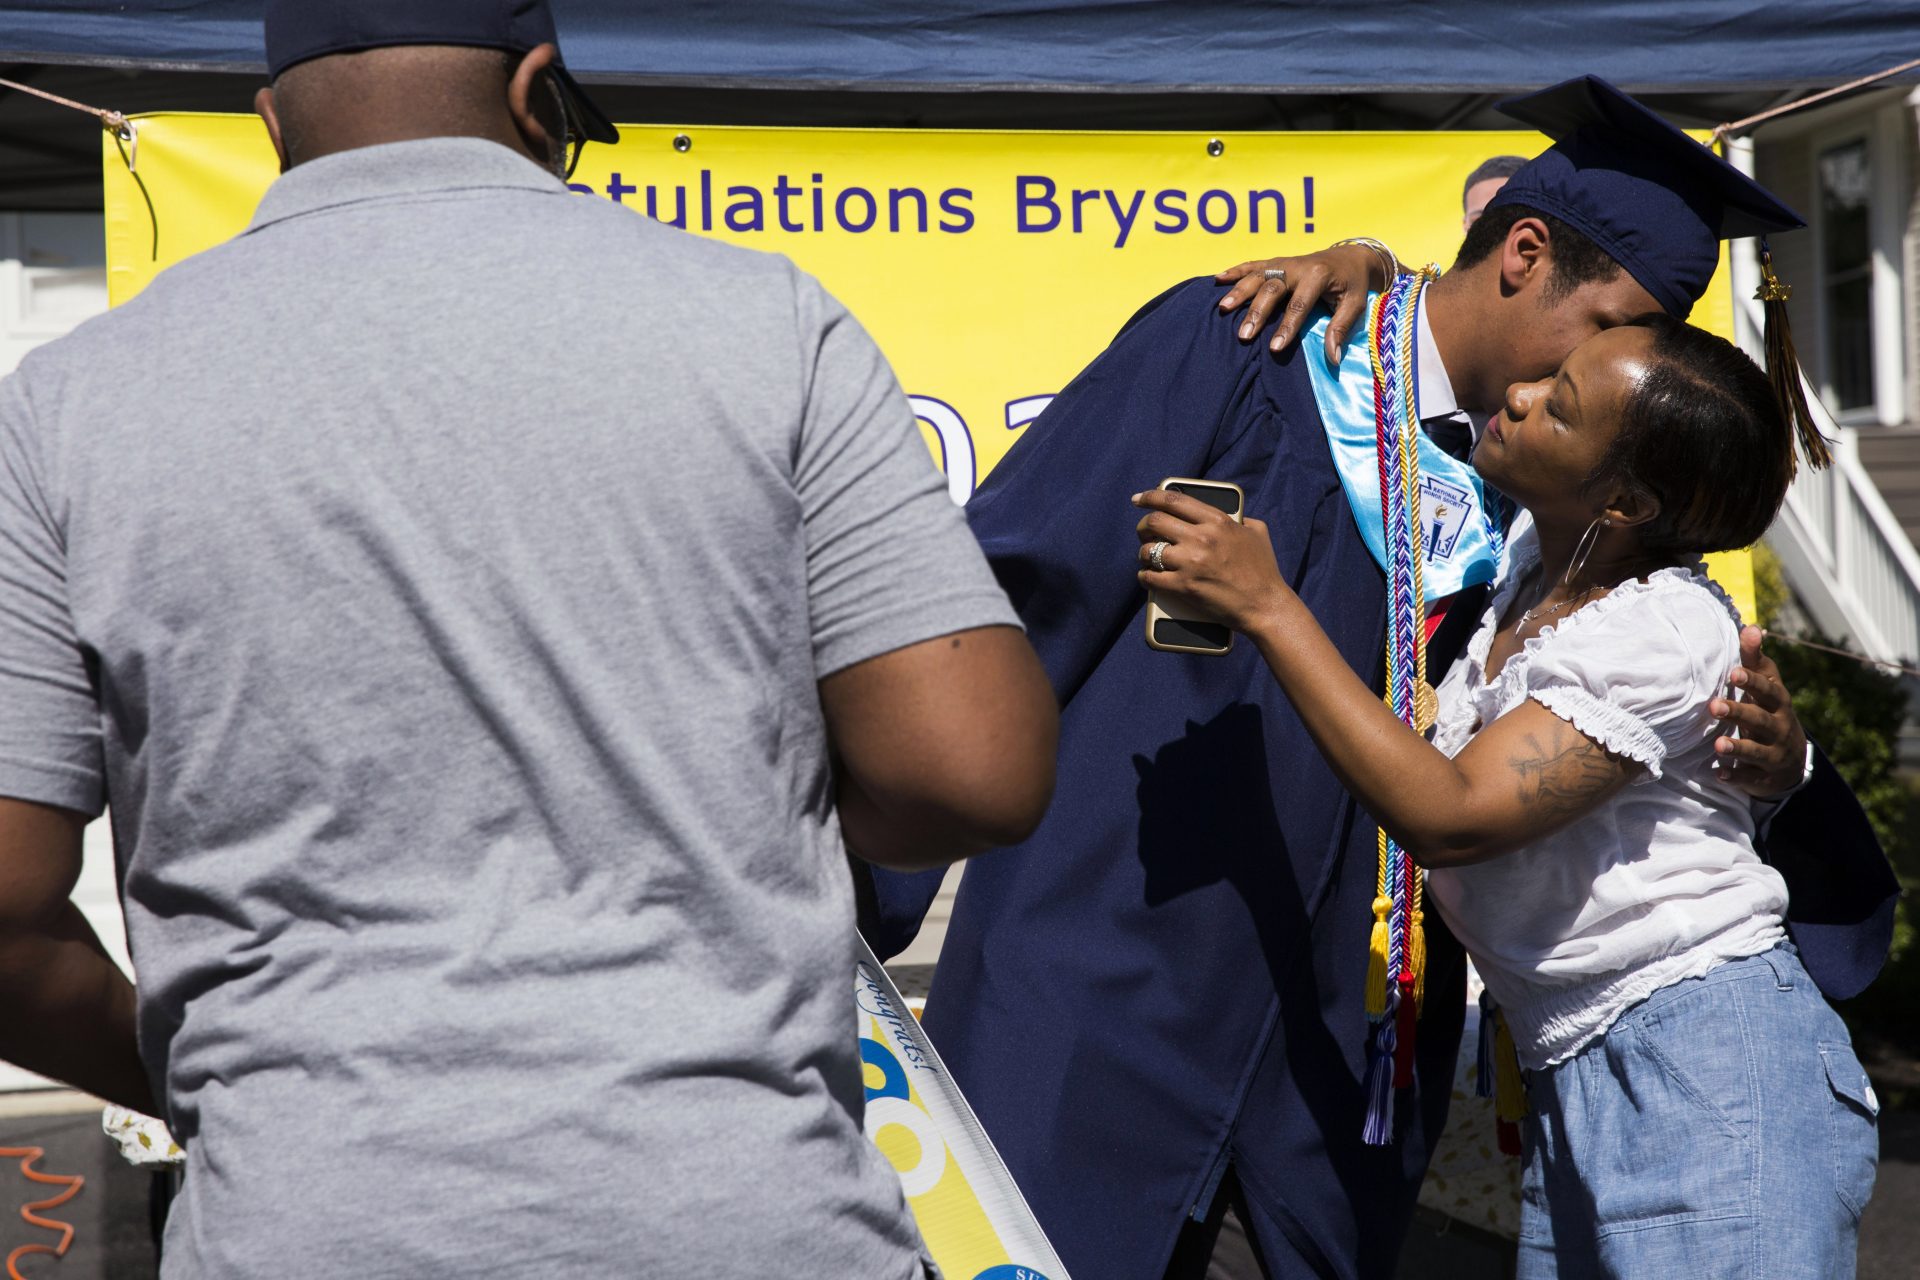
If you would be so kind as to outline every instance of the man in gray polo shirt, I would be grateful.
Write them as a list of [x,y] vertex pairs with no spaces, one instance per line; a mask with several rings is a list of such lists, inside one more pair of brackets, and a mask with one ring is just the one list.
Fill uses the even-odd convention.
[[[1027,834],[1052,789],[1052,693],[930,460],[884,359],[845,311],[789,262],[700,240],[565,189],[570,134],[609,132],[560,65],[540,2],[269,3],[270,91],[260,108],[288,167],[240,238],[167,271],[139,298],[30,357],[0,388],[0,1003],[0,1055],[170,1120],[189,1158],[165,1240],[166,1275],[200,1277],[919,1276],[920,1247],[893,1171],[860,1132],[862,1085],[850,997],[854,908],[844,848],[890,867],[934,866]],[[139,993],[125,985],[67,901],[85,823],[110,799]]]

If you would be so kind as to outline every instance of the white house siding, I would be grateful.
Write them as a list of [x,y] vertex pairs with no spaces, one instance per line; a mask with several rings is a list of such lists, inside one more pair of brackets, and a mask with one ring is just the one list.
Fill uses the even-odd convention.
[[1905,366],[1907,371],[1905,420],[1910,424],[1920,423],[1920,197],[1920,184],[1913,181],[1914,175],[1920,175],[1920,90],[1915,90],[1903,103],[1902,124],[1909,182],[1906,205],[1905,230],[1902,239],[1902,259],[1903,305],[1906,316],[1905,334],[1906,338]]
[[[1817,244],[1811,231],[1797,231],[1770,238],[1775,271],[1783,281],[1795,287],[1795,294],[1788,304],[1795,340],[1804,365],[1811,370],[1822,368],[1821,336],[1816,312]],[[1755,148],[1755,177],[1760,183],[1811,222],[1819,198],[1812,152],[1803,138],[1791,138],[1782,142],[1768,142],[1763,133]]]

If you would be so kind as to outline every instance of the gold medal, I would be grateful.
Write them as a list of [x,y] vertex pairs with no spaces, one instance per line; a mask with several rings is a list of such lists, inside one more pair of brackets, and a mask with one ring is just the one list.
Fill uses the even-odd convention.
[[1433,686],[1425,681],[1417,681],[1414,688],[1413,711],[1413,727],[1423,735],[1429,731],[1436,722],[1439,707],[1437,693]]

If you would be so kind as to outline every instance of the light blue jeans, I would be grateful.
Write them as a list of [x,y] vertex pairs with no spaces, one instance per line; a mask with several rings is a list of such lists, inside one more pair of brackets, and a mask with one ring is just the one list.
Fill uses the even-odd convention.
[[1878,1103],[1840,1019],[1828,1006],[1789,945],[1661,989],[1622,1016],[1602,1039],[1558,1067],[1529,1074],[1519,1273],[1521,1280],[1657,1277],[1836,1280],[1854,1276],[1857,1224],[1876,1177]]

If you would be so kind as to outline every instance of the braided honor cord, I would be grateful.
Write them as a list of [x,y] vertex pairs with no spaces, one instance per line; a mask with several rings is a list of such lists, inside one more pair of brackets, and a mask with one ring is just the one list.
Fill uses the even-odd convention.
[[[1367,344],[1375,383],[1375,411],[1387,574],[1386,704],[1402,722],[1423,732],[1433,716],[1433,692],[1427,680],[1424,581],[1418,438],[1416,317],[1419,297],[1437,273],[1430,267],[1398,279],[1375,303]],[[1415,1022],[1424,979],[1423,874],[1384,829],[1378,835],[1379,856],[1366,994],[1368,1016],[1373,1022],[1366,1082],[1368,1103],[1363,1138],[1368,1144],[1381,1145],[1392,1141],[1394,1090],[1411,1084]]]

